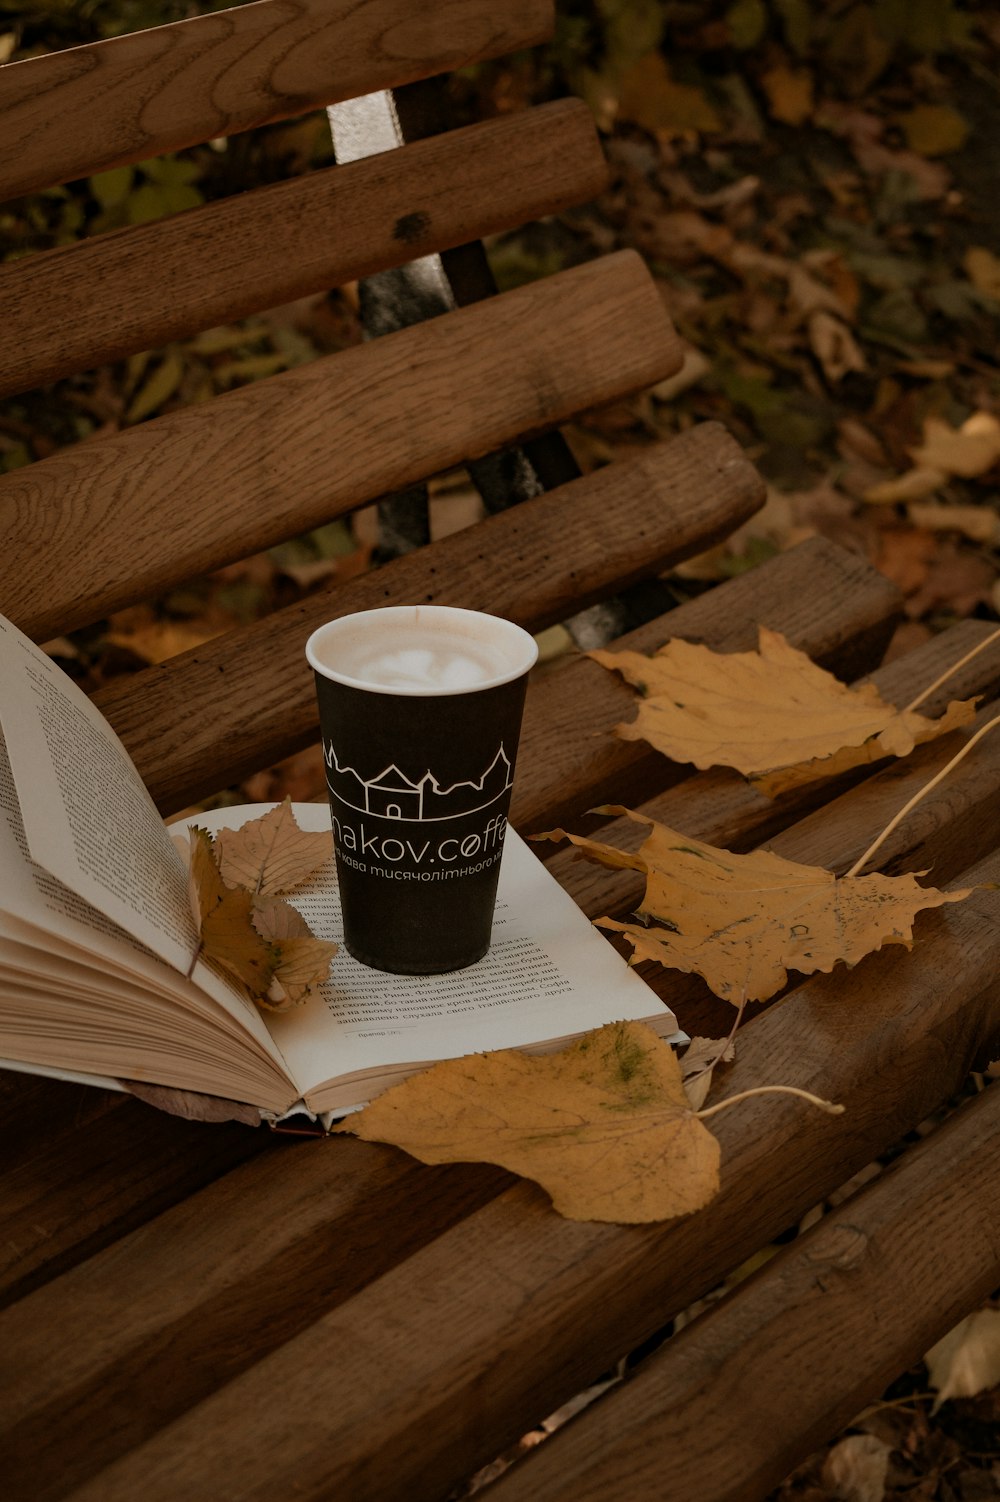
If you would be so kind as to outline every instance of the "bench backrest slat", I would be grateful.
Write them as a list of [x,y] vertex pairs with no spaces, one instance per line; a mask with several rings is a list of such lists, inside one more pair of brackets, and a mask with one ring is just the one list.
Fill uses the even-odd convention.
[[516,290],[103,439],[75,446],[0,479],[0,495],[7,531],[0,569],[0,599],[23,630],[44,638],[103,617],[109,612],[315,526],[380,495],[659,379],[680,366],[680,347],[652,282],[635,252],[621,252]]
[[[96,702],[122,737],[160,808],[172,813],[213,788],[294,751],[315,738],[315,693],[301,653],[307,632],[333,616],[398,600],[461,605],[503,615],[535,631],[682,555],[720,529],[732,529],[757,508],[764,488],[733,439],[716,424],[706,424],[670,444],[605,468],[393,562],[389,566],[276,612],[265,620],[98,692]],[[573,532],[572,558],[568,559],[564,540],[568,524]],[[590,744],[574,732],[572,741],[586,757]],[[525,779],[546,775],[535,760]]]
[[297,115],[327,104],[394,87],[541,42],[552,32],[552,0],[443,0],[428,7],[409,0],[258,0],[251,4],[0,67],[0,200]]
[[[469,127],[370,158],[251,191],[144,226],[99,235],[74,246],[16,260],[0,268],[0,305],[4,310],[4,339],[0,354],[0,395],[20,391],[349,281],[409,260],[505,230],[594,196],[606,180],[606,168],[589,111],[578,101],[567,100]],[[113,296],[114,316],[109,318],[107,297]]]

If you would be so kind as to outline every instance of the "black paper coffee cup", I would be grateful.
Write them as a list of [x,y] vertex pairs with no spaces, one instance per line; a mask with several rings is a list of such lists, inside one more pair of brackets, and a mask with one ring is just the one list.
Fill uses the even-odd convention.
[[371,610],[333,620],[310,635],[305,652],[315,674],[347,951],[374,968],[405,974],[434,974],[462,968],[482,958],[489,945],[528,672],[538,654],[530,634],[501,618],[445,606],[405,606]]

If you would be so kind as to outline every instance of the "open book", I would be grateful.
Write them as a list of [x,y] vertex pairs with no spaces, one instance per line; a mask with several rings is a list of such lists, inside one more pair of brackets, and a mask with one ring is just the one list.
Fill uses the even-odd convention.
[[[183,862],[132,762],[106,720],[69,678],[8,621],[0,621],[0,1065],[112,1085],[126,1079],[245,1102],[271,1119],[303,1104],[313,1115],[351,1109],[431,1061],[506,1047],[552,1047],[612,1020],[645,1019],[664,1037],[677,1032],[673,1015],[598,933],[518,836],[507,833],[492,948],[476,966],[442,976],[410,977],[375,971],[353,960],[342,947],[332,961],[330,978],[305,1004],[283,1014],[262,1013],[239,986],[199,959],[187,979],[198,944]],[[290,898],[319,937],[339,940],[339,908],[333,860]],[[239,825],[264,810],[245,806],[200,815],[193,821],[211,830]],[[298,804],[295,815],[306,830],[330,829],[326,806]]]

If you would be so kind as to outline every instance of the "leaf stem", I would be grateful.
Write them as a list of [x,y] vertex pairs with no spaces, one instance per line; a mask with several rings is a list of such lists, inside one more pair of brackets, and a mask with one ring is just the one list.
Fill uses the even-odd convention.
[[918,805],[958,764],[986,734],[1000,723],[1000,715],[997,715],[972,735],[959,752],[920,790],[901,808],[863,854],[858,859],[842,879],[854,878],[892,832],[914,807]]
[[191,980],[199,958],[203,951],[204,945],[203,939],[199,938],[198,945],[192,958],[185,979]]
[[901,713],[905,714],[914,710],[961,668],[1000,637],[1000,627],[988,636],[947,669],[933,682],[921,691],[917,696]]
[[846,1108],[842,1105],[827,1101],[805,1090],[790,1086],[778,1085],[767,1085],[747,1089],[694,1113],[698,1118],[703,1120],[749,1098],[765,1094],[778,1093],[790,1094],[803,1099],[829,1114],[836,1115],[843,1114]]

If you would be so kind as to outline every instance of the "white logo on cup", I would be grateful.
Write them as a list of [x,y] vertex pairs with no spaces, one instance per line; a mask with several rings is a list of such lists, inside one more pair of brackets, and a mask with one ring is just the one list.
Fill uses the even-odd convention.
[[487,807],[511,787],[511,766],[502,744],[480,779],[455,782],[444,789],[429,768],[418,780],[412,779],[393,762],[373,778],[366,779],[354,768],[340,763],[333,744],[323,741],[329,790],[344,804],[361,812],[408,821],[425,822],[461,817]]

